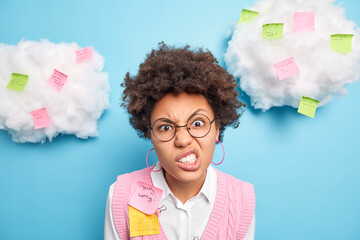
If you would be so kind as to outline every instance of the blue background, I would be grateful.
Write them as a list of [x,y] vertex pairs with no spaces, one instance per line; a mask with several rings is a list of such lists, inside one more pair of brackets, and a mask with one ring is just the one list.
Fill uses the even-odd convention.
[[[142,0],[130,1],[109,0],[101,1],[29,1],[0,0],[0,13],[1,43],[16,44],[22,39],[33,40],[48,39],[53,42],[76,42],[83,47],[91,45],[106,58],[105,66],[112,89],[110,101],[112,106],[99,120],[99,137],[82,141],[73,136],[58,136],[53,142],[42,144],[15,144],[6,132],[0,130],[0,239],[80,239],[102,239],[106,199],[108,188],[118,175],[145,167],[145,157],[152,143],[139,138],[128,122],[128,115],[118,106],[121,93],[120,83],[128,70],[134,75],[145,55],[161,41],[171,44],[182,45],[186,43],[210,49],[224,67],[223,55],[227,47],[226,34],[234,21],[238,20],[242,8],[251,7],[255,1],[189,1]],[[276,108],[263,112],[251,109],[247,95],[242,94],[241,99],[248,104],[238,129],[226,129],[224,141],[226,159],[219,169],[255,185],[257,199],[256,212],[256,239],[327,239],[360,239],[360,174],[359,129],[360,115],[358,105],[360,98],[360,83],[348,85],[349,95],[336,99],[318,110],[314,119],[298,114],[295,109],[288,107]],[[348,19],[360,24],[359,1],[344,0],[343,4]],[[220,160],[222,156],[218,145],[214,161]],[[155,162],[156,158],[153,153],[151,163]]]

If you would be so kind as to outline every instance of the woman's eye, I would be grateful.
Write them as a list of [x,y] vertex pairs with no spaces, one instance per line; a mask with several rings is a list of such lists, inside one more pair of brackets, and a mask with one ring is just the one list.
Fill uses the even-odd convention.
[[162,131],[163,132],[171,130],[173,128],[169,125],[163,125],[159,127],[159,131]]
[[197,120],[193,122],[192,127],[201,127],[205,124],[204,121],[200,120]]

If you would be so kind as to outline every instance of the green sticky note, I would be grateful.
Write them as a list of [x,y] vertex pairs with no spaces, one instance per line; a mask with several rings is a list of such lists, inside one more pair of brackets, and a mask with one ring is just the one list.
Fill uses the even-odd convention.
[[319,101],[313,99],[308,97],[305,97],[303,96],[300,102],[298,110],[298,113],[300,113],[304,115],[308,116],[312,118],[314,118],[316,110],[317,104],[318,106]]
[[283,28],[284,24],[282,23],[272,23],[268,24],[264,24],[263,26],[262,37],[265,39],[279,39],[283,38]]
[[259,12],[249,10],[245,9],[242,9],[242,11],[239,19],[238,24],[243,23],[249,23],[253,21],[259,14]]
[[345,53],[351,53],[352,43],[353,34],[333,34],[335,35],[331,35],[331,40],[330,45],[332,50],[336,52]]
[[6,88],[18,91],[23,91],[23,90],[27,83],[28,79],[28,75],[25,75],[17,73],[12,73],[11,79]]

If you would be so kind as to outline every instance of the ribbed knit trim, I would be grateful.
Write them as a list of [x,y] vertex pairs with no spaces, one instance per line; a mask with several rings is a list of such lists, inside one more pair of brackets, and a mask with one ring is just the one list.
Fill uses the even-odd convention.
[[236,239],[240,240],[244,239],[248,231],[252,221],[255,209],[255,195],[253,185],[243,182],[242,183],[242,187],[243,191],[241,191],[242,196],[241,199],[241,206],[242,206],[240,218],[240,222],[238,231],[236,235]]
[[214,239],[218,240],[229,239],[234,240],[232,239],[242,240],[246,235],[251,224],[255,208],[255,195],[253,185],[250,184],[237,179],[229,175],[216,170],[218,181],[216,197],[213,209],[206,228],[201,239],[206,240]]
[[217,189],[215,201],[210,217],[204,232],[201,238],[203,240],[214,239],[216,238],[216,234],[219,228],[219,224],[224,215],[225,205],[227,193],[227,185],[225,175],[222,174],[218,174],[221,173],[217,170],[216,169],[217,175]]
[[[112,207],[114,223],[119,236],[123,240],[129,239],[129,232],[128,207],[129,197],[134,191],[137,186],[134,182],[141,181],[152,185],[151,174],[151,170],[147,168],[141,170],[119,176],[118,177],[115,185],[113,197],[113,201]],[[159,222],[160,228],[160,234],[156,235],[141,236],[137,237],[133,237],[130,239],[139,240],[141,239],[146,240],[168,240]]]

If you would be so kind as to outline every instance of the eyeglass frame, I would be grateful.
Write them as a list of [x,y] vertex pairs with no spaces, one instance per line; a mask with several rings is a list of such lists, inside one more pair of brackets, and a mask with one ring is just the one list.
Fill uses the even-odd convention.
[[[186,125],[179,126],[175,125],[175,123],[169,119],[165,118],[160,118],[155,121],[150,128],[152,132],[156,139],[157,139],[162,142],[167,142],[172,140],[176,135],[176,129],[182,127],[187,127],[190,119],[196,115],[201,115],[207,118],[210,123],[210,127],[207,133],[204,135],[200,137],[197,137],[193,136],[189,130],[190,128],[186,128],[187,131],[192,137],[197,138],[202,138],[208,135],[208,134],[211,130],[212,123],[215,121],[216,117],[211,121],[210,122],[209,116],[208,118],[205,114],[199,113],[193,113],[187,120],[187,121]],[[157,121],[161,120],[165,120],[164,119],[169,121],[169,123],[174,125],[175,129],[174,134],[169,140],[162,140],[157,137],[153,130],[153,127]]]

